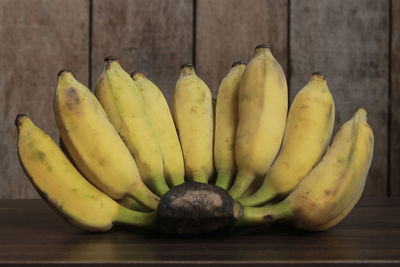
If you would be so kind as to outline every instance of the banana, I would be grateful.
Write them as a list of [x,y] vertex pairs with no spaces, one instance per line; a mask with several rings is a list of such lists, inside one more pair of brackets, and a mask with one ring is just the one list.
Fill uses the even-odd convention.
[[185,172],[188,179],[198,182],[207,183],[214,171],[213,152],[214,119],[214,115],[211,92],[208,87],[196,74],[194,67],[190,64],[186,64],[181,67],[180,75],[177,81],[173,96],[173,103],[174,117],[179,136],[184,158],[185,168]]
[[233,198],[237,199],[245,192],[257,176],[264,176],[270,166],[278,153],[282,140],[285,128],[288,105],[288,95],[285,75],[281,67],[272,54],[270,49],[265,45],[260,45],[256,47],[254,55],[243,74],[239,91],[239,121],[237,131],[235,153],[238,173],[234,182],[229,191]]
[[149,212],[153,210],[148,208],[147,208],[134,199],[130,197],[125,197],[125,198],[118,200],[116,200],[118,204],[119,204],[129,209],[137,211]]
[[143,213],[130,210],[119,205],[112,199],[95,187],[82,176],[75,168],[55,143],[44,131],[39,128],[24,114],[18,114],[16,120],[16,124],[18,131],[18,140],[17,149],[20,162],[27,176],[37,191],[41,196],[51,207],[55,208],[58,212],[66,221],[83,230],[90,231],[107,231],[117,222],[144,227],[150,227],[154,225],[156,216],[155,212]]
[[345,207],[341,213],[331,220],[320,225],[313,225],[310,227],[303,225],[303,229],[311,231],[324,231],[329,229],[335,226],[343,220],[352,210],[356,205],[360,199],[362,195],[364,189],[365,183],[364,184],[354,196],[353,200],[349,203],[347,207]]
[[345,123],[340,129],[336,135],[332,145],[322,159],[316,166],[298,185],[286,199],[277,204],[272,204],[262,207],[245,207],[243,216],[239,220],[238,225],[260,224],[277,220],[282,219],[290,220],[295,227],[311,230],[324,230],[328,229],[344,218],[343,214],[350,211],[358,200],[360,192],[364,187],[371,162],[373,153],[374,141],[373,133],[367,122],[367,114],[364,109],[358,108],[351,120]]
[[[118,200],[117,199],[118,204],[119,204],[130,209],[132,209],[136,211],[151,211],[151,210],[145,207],[138,202],[134,199],[130,197],[125,197],[125,198]],[[66,147],[64,143],[60,137],[59,142],[59,146],[61,150],[71,162],[74,166],[76,168],[77,168],[76,164],[75,166],[73,160]]]
[[164,162],[164,174],[168,184],[171,187],[184,183],[184,179],[185,173],[183,157],[181,148],[173,119],[166,100],[160,89],[142,73],[134,72],[131,75],[142,96],[149,117],[157,138],[157,140],[160,145],[161,150]]
[[284,137],[281,149],[275,161],[267,173],[261,186],[255,193],[248,197],[237,200],[245,206],[254,206],[263,204],[273,199],[277,196],[281,198],[287,196],[296,186],[311,170],[318,162],[328,146],[331,137],[334,124],[335,110],[333,98],[328,88],[325,76],[319,73],[313,73],[312,77],[303,89],[298,92],[294,99],[289,111]]
[[83,85],[76,80],[70,71],[60,71],[58,75],[58,82],[54,105],[54,111],[57,124],[62,139],[74,162],[84,176],[104,192],[113,198],[119,200],[128,196],[132,197],[146,207],[153,210],[157,209],[159,198],[155,195],[146,187],[141,178],[135,162],[115,129],[108,119],[106,114],[95,96]]
[[236,169],[235,154],[235,142],[238,119],[238,114],[239,86],[242,75],[246,67],[244,63],[240,62],[233,63],[230,71],[222,81],[218,89],[215,112],[215,126],[214,149],[214,160],[217,173],[216,185],[226,190],[231,185],[232,179]]
[[122,138],[135,160],[144,183],[154,192],[160,196],[164,195],[169,189],[164,176],[164,168],[161,150],[149,117],[142,97],[137,87],[129,74],[124,71],[118,62],[116,57],[108,57],[104,59],[104,68],[95,86],[95,94],[99,100],[110,120]]

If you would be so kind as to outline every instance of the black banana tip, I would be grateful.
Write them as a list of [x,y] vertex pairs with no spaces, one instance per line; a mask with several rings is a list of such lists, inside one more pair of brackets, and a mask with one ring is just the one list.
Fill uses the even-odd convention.
[[193,68],[194,68],[193,64],[187,63],[186,64],[182,64],[180,68],[181,68],[181,69],[186,67]]
[[138,72],[139,71],[134,70],[136,71],[131,72],[130,76],[132,77],[136,75]]
[[264,49],[269,48],[270,48],[270,46],[264,43],[262,44],[261,44],[257,46],[256,45],[256,49],[261,48],[266,48]]
[[231,67],[232,67],[232,68],[238,65],[242,65],[246,64],[242,61],[236,61],[234,62],[233,63]]
[[71,72],[67,69],[63,69],[61,70],[57,73],[57,77],[58,77],[62,74],[66,72]]
[[317,75],[315,76],[319,76],[325,80],[327,79],[326,75],[322,74],[324,73],[318,72],[314,72],[313,71],[312,76]]
[[17,114],[15,121],[15,124],[17,128],[21,125],[21,120],[22,118],[27,116],[27,115],[23,113],[21,114]]
[[108,62],[117,61],[118,59],[118,57],[114,56],[106,56],[108,57],[104,58],[104,62]]

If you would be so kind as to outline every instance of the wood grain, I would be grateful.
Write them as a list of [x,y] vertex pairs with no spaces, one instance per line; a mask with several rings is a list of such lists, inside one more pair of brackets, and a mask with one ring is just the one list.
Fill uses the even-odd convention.
[[131,0],[127,1],[117,0],[99,0],[93,2],[92,47],[92,83],[93,87],[102,69],[104,58],[109,55],[119,56],[121,65],[128,72],[138,71],[143,73],[156,84],[160,87],[166,96],[168,103],[171,104],[173,90],[178,77],[181,64],[192,61],[192,54],[193,40],[192,36],[193,14],[193,0]]
[[121,226],[116,226],[109,232],[92,234],[84,233],[70,226],[40,200],[0,200],[0,264],[35,264],[39,266],[61,263],[65,266],[76,265],[91,265],[124,266],[131,264],[159,266],[163,264],[192,266],[212,264],[243,266],[248,265],[267,266],[265,265],[280,266],[294,265],[299,266],[318,266],[328,264],[332,266],[358,266],[362,265],[375,266],[383,264],[400,266],[400,199],[376,199],[372,198],[358,204],[348,216],[340,224],[328,231],[315,233],[297,230],[285,225],[276,225],[269,227],[258,227],[235,232],[224,232],[198,236],[169,236],[147,230]]
[[57,141],[58,135],[52,110],[52,102],[56,86],[56,77],[58,71],[64,68],[70,69],[81,82],[88,83],[88,46],[89,0],[75,0],[69,1],[57,0],[53,1],[33,0],[1,0],[0,5],[0,97],[0,176],[0,198],[29,198],[38,196],[25,178],[17,158],[16,149],[16,133],[14,122],[17,113],[27,113],[37,125],[49,133]]
[[375,138],[375,145],[374,156],[366,187],[365,194],[369,196],[387,196],[387,185],[388,149],[387,145],[388,131],[388,79],[389,5],[389,1],[359,0],[352,1],[340,0],[309,1],[297,0],[292,0],[290,10],[290,72],[291,96],[293,97],[298,90],[306,84],[310,77],[312,72],[319,71],[327,75],[328,79],[328,84],[334,96],[336,107],[336,129],[351,117],[357,106],[364,107],[368,112],[368,120],[374,132]]
[[392,0],[392,8],[391,12],[392,16],[391,35],[391,100],[391,123],[390,136],[391,140],[390,145],[390,168],[390,196],[400,196],[400,170],[399,166],[400,162],[400,90],[400,0]]
[[265,43],[269,45],[274,55],[285,71],[287,68],[287,63],[288,49],[287,45],[288,17],[288,1],[258,0],[250,0],[246,1],[236,0],[225,0],[219,1],[205,0],[197,1],[196,16],[196,52],[195,57],[196,69],[200,77],[209,85],[214,97],[216,97],[218,87],[221,81],[230,69],[233,62],[241,60],[247,63],[253,56],[254,48],[261,43]]

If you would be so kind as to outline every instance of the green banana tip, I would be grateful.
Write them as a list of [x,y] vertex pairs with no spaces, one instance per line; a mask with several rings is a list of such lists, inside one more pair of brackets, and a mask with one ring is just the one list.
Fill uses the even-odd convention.
[[364,108],[360,107],[357,107],[355,112],[355,116],[360,119],[364,121],[367,121],[367,112]]
[[232,67],[232,68],[238,65],[244,65],[246,64],[242,61],[236,61],[234,62],[233,63],[231,67]]

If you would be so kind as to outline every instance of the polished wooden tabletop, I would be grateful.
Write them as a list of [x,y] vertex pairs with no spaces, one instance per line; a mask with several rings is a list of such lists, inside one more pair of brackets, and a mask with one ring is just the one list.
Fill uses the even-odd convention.
[[372,266],[388,264],[400,267],[400,199],[370,199],[361,201],[344,221],[329,231],[316,233],[297,230],[285,225],[266,226],[243,230],[239,232],[227,232],[197,236],[169,236],[125,226],[117,226],[107,233],[85,233],[67,224],[41,200],[0,200],[0,264],[31,264],[40,266],[58,264],[70,265],[77,264],[87,264],[115,266],[129,264],[147,265],[173,264],[192,265],[190,264],[263,265],[271,264],[288,265],[294,264],[307,266],[314,264],[351,265],[368,264]]

